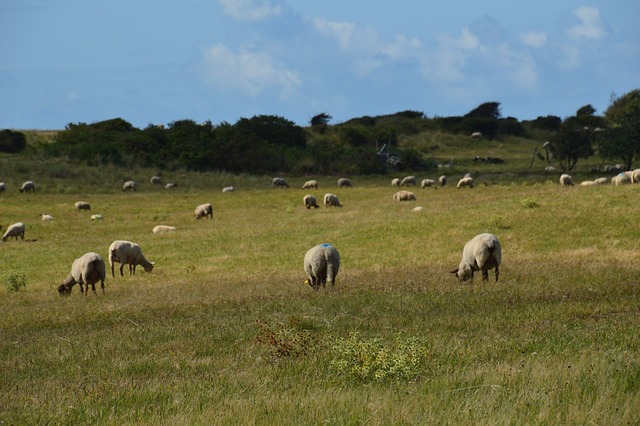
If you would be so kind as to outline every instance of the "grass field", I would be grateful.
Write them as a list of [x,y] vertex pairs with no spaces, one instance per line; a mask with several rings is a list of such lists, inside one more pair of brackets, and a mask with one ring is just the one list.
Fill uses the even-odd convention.
[[[555,182],[539,179],[465,189],[414,189],[418,202],[393,203],[389,178],[354,178],[354,188],[336,189],[334,179],[319,177],[318,199],[326,192],[337,193],[344,208],[306,210],[302,203],[301,179],[291,178],[291,190],[270,190],[267,178],[198,174],[195,188],[184,184],[172,192],[142,183],[138,193],[124,193],[84,171],[85,180],[72,185],[67,174],[35,194],[19,194],[15,187],[0,197],[0,225],[23,221],[27,226],[25,241],[0,242],[0,424],[478,424],[640,424],[640,229],[634,219],[640,212],[639,187],[560,188]],[[138,242],[155,267],[152,273],[107,277],[105,294],[82,296],[77,285],[69,297],[59,297],[56,288],[69,272],[72,260],[91,250],[106,257],[109,244],[118,238]],[[464,243],[479,232],[494,232],[502,241],[503,253],[500,281],[460,283],[448,271],[458,266]],[[343,260],[336,286],[315,292],[304,284],[303,256],[309,248],[324,241],[336,245]],[[214,204],[214,220],[193,220],[193,208],[204,201]],[[87,200],[105,221],[92,223],[87,212],[74,211],[74,201]],[[150,232],[156,223],[177,226],[177,233],[156,236]],[[11,292],[7,285],[24,276],[26,287]],[[239,191],[222,195],[221,186],[234,183]],[[39,222],[42,211],[53,215],[53,223]]]

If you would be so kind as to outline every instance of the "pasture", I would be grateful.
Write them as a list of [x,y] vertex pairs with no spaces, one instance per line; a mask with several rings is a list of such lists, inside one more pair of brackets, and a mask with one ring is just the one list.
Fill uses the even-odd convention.
[[[354,188],[336,189],[334,178],[318,177],[319,190],[299,190],[305,179],[289,178],[290,190],[270,189],[270,177],[236,177],[237,192],[222,194],[220,178],[208,187],[204,173],[197,188],[182,186],[169,191],[142,182],[137,193],[122,193],[119,188],[85,181],[77,187],[51,185],[33,194],[19,194],[15,188],[0,196],[0,225],[21,221],[27,225],[25,240],[0,242],[0,424],[8,424],[404,424],[637,424],[640,407],[640,230],[635,218],[640,214],[640,186],[561,187],[552,181],[505,183],[457,190],[453,181],[444,189],[411,189],[418,197],[416,202],[393,203],[389,178],[353,178]],[[77,285],[69,297],[59,297],[56,288],[67,275],[74,259],[91,250],[107,258],[107,247],[115,239],[136,241],[156,268],[149,274],[138,268],[136,275],[112,278],[108,270],[105,294],[82,296]],[[448,271],[458,266],[464,243],[480,232],[496,233],[504,250],[499,282],[482,283],[478,272],[473,283],[460,283]],[[328,241],[339,249],[342,262],[336,285],[316,292],[304,284],[303,256],[310,247]],[[305,210],[301,198],[309,191],[320,200],[326,191],[338,194],[344,208]],[[214,204],[213,220],[194,220],[193,209],[205,201]],[[177,227],[174,233],[155,235],[150,230],[159,223]],[[9,292],[7,281],[23,275],[26,287]],[[91,203],[92,212],[76,211],[73,206],[79,199]],[[45,224],[38,219],[44,211],[56,219]],[[103,214],[104,221],[91,222],[90,213]]]

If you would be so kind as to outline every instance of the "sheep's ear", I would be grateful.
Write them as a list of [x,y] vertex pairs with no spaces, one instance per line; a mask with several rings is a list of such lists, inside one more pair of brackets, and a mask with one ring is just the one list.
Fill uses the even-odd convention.
[[459,268],[457,268],[454,270],[448,271],[453,274],[457,274],[459,270]]

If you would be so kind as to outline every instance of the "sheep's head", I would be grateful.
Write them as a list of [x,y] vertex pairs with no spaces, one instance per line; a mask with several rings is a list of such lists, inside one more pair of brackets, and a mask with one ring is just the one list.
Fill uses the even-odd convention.
[[153,268],[154,268],[155,262],[150,262],[149,266],[148,267],[144,267],[145,272],[149,272],[148,273],[152,272]]
[[465,282],[472,278],[472,273],[471,268],[467,266],[463,266],[455,269],[449,272],[455,274],[461,282]]
[[62,284],[57,288],[60,296],[66,296],[71,294],[71,288],[68,287],[63,284]]

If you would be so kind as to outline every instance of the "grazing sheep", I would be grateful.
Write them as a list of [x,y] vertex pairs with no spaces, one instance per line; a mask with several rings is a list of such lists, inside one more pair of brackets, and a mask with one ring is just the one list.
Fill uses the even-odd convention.
[[0,193],[4,194],[6,189],[6,186],[4,182],[0,182]]
[[325,208],[330,207],[342,207],[342,205],[336,195],[331,193],[328,193],[324,195],[323,202],[325,206]]
[[404,190],[396,192],[393,196],[393,200],[398,202],[405,201],[415,201],[416,197],[414,193],[409,191]]
[[[81,293],[88,294],[89,286],[91,284],[93,292],[97,295],[95,285],[99,281],[101,282],[102,294],[105,288],[104,282],[106,277],[106,269],[104,260],[100,255],[94,252],[88,252],[79,258],[74,260],[70,272],[58,289],[59,295],[66,295],[70,294],[74,285],[79,283]],[[83,287],[83,284],[86,284],[86,291]]]
[[473,188],[473,178],[471,177],[462,177],[458,182],[457,187],[458,189],[462,188],[467,187]]
[[27,192],[35,192],[35,186],[34,182],[29,180],[30,181],[25,181],[22,185],[20,191],[20,193]]
[[562,187],[574,186],[571,176],[565,173],[560,176],[559,182]]
[[481,132],[473,132],[472,134],[471,132],[470,138],[474,140],[481,140],[483,136]]
[[632,182],[631,172],[622,172],[612,178],[611,180],[613,184],[617,186],[620,185],[631,184]]
[[415,186],[416,184],[416,177],[414,176],[407,176],[403,178],[400,184],[402,186]]
[[318,290],[320,286],[326,287],[327,280],[333,286],[339,271],[340,265],[340,257],[337,249],[330,244],[325,243],[314,247],[307,251],[304,257],[304,269],[308,276],[304,283],[310,285],[314,290]]
[[594,186],[595,184],[595,182],[593,181],[582,181],[580,184],[580,186],[587,187]]
[[420,212],[424,211],[424,207],[420,206],[419,206],[412,208],[412,211],[416,212]]
[[211,220],[212,218],[213,212],[213,208],[211,204],[210,203],[206,203],[200,205],[195,208],[195,218],[197,219],[206,218],[208,215]]
[[337,186],[341,188],[344,187],[351,187],[353,186],[351,180],[347,178],[339,178],[337,182]]
[[137,182],[129,180],[131,181],[125,181],[122,187],[122,191],[129,191],[133,190],[135,193],[136,189],[136,183]]
[[162,185],[162,182],[160,177],[158,176],[152,176],[150,179],[150,184],[153,185]]
[[483,281],[488,281],[488,270],[495,268],[495,280],[498,281],[499,273],[499,267],[501,263],[501,244],[495,235],[487,233],[483,233],[476,236],[464,245],[462,259],[458,268],[449,272],[456,274],[461,282],[472,280],[474,272],[479,270],[482,271]]
[[178,184],[173,182],[169,182],[171,183],[167,183],[164,187],[165,189],[169,189],[174,188],[178,186]]
[[224,187],[222,190],[223,193],[235,192],[235,187],[233,186],[227,186],[229,187]]
[[103,220],[103,215],[101,214],[94,214],[91,216],[91,220]]
[[636,169],[631,172],[631,183],[640,183],[640,169]]
[[115,277],[114,270],[114,263],[116,262],[120,263],[120,272],[123,277],[123,268],[125,264],[129,265],[130,275],[135,273],[136,265],[142,265],[146,272],[151,272],[156,262],[150,262],[145,258],[139,245],[130,241],[116,240],[109,246],[109,260],[112,276]]
[[311,207],[318,208],[320,207],[317,202],[317,200],[313,195],[309,194],[308,194],[303,197],[303,201],[307,209],[310,209]]
[[546,167],[545,168],[545,173],[554,173],[556,170],[557,169],[553,166],[548,166]]
[[435,181],[431,179],[423,179],[421,182],[421,188],[434,187],[435,185]]
[[87,211],[91,211],[91,207],[89,203],[83,201],[79,201],[74,204],[74,205],[77,210],[82,211],[82,210]]
[[595,179],[594,182],[596,185],[600,185],[608,183],[608,178],[604,177],[602,177]]
[[41,217],[41,221],[52,221],[54,219],[51,215],[44,213],[43,213],[39,216]]
[[400,187],[401,180],[398,178],[394,178],[393,180],[392,178],[391,185],[393,187]]
[[310,180],[308,181],[307,181],[303,184],[302,189],[318,189],[318,184],[317,180]]
[[446,185],[447,179],[445,175],[441,175],[438,180],[440,184],[440,186],[444,187]]
[[288,183],[285,179],[278,177],[272,179],[272,186],[275,188],[288,188],[290,187]]
[[164,225],[155,225],[152,231],[155,234],[165,233],[168,232],[172,232],[176,231],[176,228],[172,226]]
[[14,237],[17,241],[19,235],[23,241],[24,239],[25,230],[25,226],[23,222],[18,222],[9,226],[3,236],[1,241],[7,241],[10,237]]

